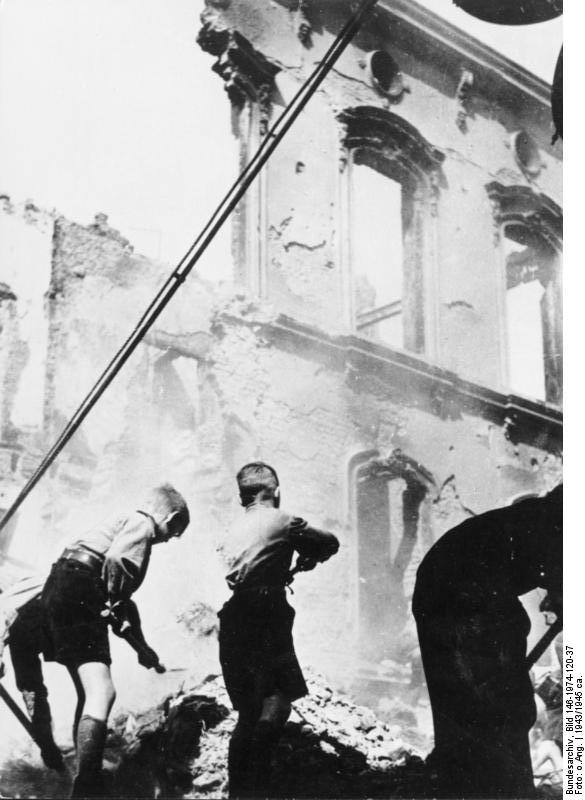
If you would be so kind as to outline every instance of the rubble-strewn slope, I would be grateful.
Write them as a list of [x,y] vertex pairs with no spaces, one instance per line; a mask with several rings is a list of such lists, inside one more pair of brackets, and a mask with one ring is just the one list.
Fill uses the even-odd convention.
[[[391,733],[389,725],[377,719],[372,710],[357,706],[345,697],[334,692],[316,675],[309,678],[310,695],[297,702],[276,753],[273,796],[304,798],[383,797],[426,796],[421,759]],[[114,796],[214,798],[227,797],[227,746],[236,719],[220,678],[211,675],[203,684],[187,688],[147,713],[119,717],[115,723],[115,732],[109,739],[109,755],[116,760],[112,786]]]

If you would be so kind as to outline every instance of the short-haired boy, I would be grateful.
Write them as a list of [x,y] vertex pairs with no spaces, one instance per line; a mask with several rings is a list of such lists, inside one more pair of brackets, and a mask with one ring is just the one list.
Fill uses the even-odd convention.
[[230,797],[265,797],[269,788],[271,755],[291,710],[291,702],[308,692],[293,646],[292,629],[295,612],[286,600],[285,587],[290,581],[291,564],[294,553],[298,553],[297,568],[311,568],[337,552],[340,543],[334,535],[309,526],[305,521],[280,510],[280,487],[276,471],[263,461],[244,465],[237,476],[240,499],[246,513],[232,528],[228,543],[230,573],[225,577],[233,594],[220,611],[220,659],[226,687],[233,705],[238,712],[238,721],[230,740],[228,769]]

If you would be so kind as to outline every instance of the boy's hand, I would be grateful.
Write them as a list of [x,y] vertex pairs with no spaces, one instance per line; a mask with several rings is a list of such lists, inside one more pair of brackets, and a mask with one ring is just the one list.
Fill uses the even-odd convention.
[[147,669],[154,669],[157,673],[161,674],[166,671],[166,667],[160,662],[158,654],[151,648],[147,644],[138,650],[138,662]]
[[299,556],[296,561],[294,569],[295,569],[295,572],[305,571],[309,571],[315,568],[318,562],[315,558],[308,556]]

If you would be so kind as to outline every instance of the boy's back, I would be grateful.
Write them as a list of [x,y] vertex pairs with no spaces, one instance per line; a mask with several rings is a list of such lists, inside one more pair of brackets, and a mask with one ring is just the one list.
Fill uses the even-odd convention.
[[233,526],[230,534],[227,555],[230,571],[226,577],[228,585],[232,590],[264,586],[271,587],[284,587],[287,581],[294,552],[321,561],[335,553],[338,547],[337,539],[332,534],[312,528],[303,520],[280,509],[258,504],[248,506],[245,513]]

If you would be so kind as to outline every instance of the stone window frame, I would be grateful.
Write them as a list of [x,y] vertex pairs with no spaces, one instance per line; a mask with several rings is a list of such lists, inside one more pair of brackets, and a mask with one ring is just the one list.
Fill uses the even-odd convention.
[[[348,472],[350,509],[350,517],[355,534],[353,561],[355,578],[354,611],[355,636],[358,644],[367,633],[363,628],[361,605],[360,552],[362,532],[360,532],[360,487],[368,478],[387,486],[390,480],[401,479],[406,483],[402,498],[409,504],[403,507],[404,526],[401,540],[396,549],[394,560],[388,564],[389,609],[394,611],[394,601],[403,591],[403,584],[399,587],[391,586],[391,571],[396,568],[403,581],[419,537],[427,549],[435,542],[430,515],[431,503],[437,492],[437,485],[434,477],[423,465],[396,447],[385,457],[376,449],[364,450],[354,455],[349,462]],[[402,610],[408,618],[408,609],[406,604]],[[394,600],[389,600],[393,590],[395,596]],[[391,537],[390,526],[387,532]]]
[[562,401],[563,366],[562,359],[562,283],[563,211],[551,198],[524,185],[505,185],[497,181],[493,181],[485,186],[491,203],[494,222],[494,241],[499,257],[499,268],[501,291],[501,319],[502,341],[501,353],[503,382],[509,386],[508,327],[505,310],[505,295],[508,284],[508,278],[503,243],[506,226],[519,226],[525,229],[534,239],[538,239],[550,252],[549,276],[546,282],[539,276],[545,291],[542,309],[544,370],[545,374],[545,402],[560,406]]
[[[340,207],[340,229],[343,233],[339,246],[346,304],[346,319],[355,334],[360,335],[354,307],[350,233],[351,227],[351,170],[354,163],[366,164],[402,184],[408,195],[410,224],[408,233],[404,236],[404,281],[403,302],[400,309],[404,316],[404,349],[432,359],[438,356],[438,320],[436,302],[438,281],[436,220],[440,189],[445,183],[441,168],[446,155],[425,139],[415,127],[399,116],[387,110],[372,106],[347,107],[336,115],[340,126],[341,166]],[[374,322],[389,318],[395,309],[382,307],[368,313]]]

